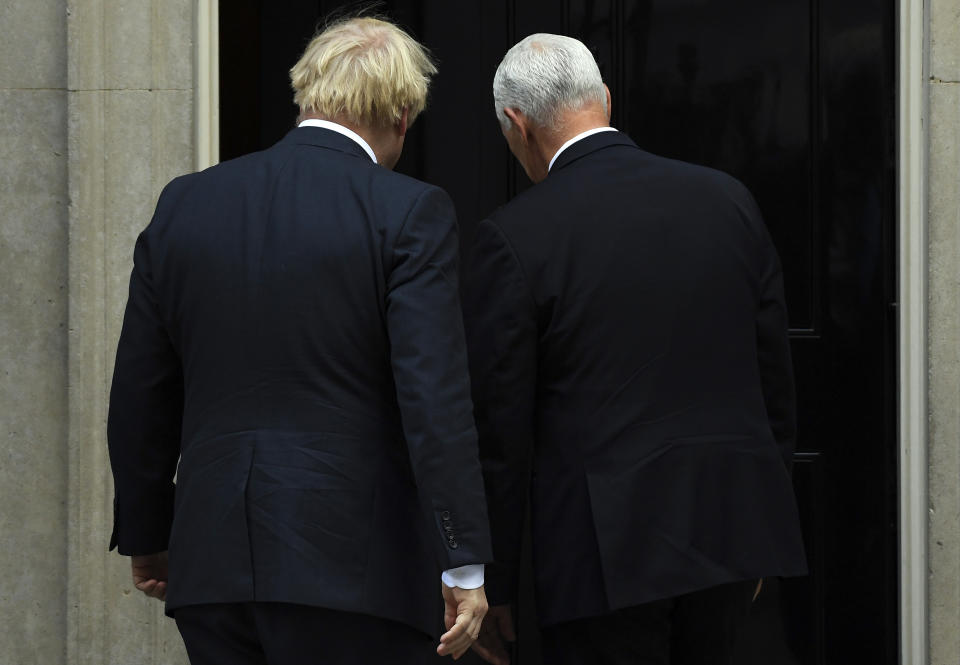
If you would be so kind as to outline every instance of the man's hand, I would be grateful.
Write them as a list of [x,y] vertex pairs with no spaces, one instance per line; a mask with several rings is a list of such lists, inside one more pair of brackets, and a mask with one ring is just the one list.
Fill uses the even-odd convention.
[[510,665],[510,654],[506,643],[516,642],[511,605],[497,605],[489,608],[488,619],[482,626],[479,640],[471,647],[479,656],[492,665]]
[[488,609],[484,588],[471,589],[451,588],[442,583],[442,594],[445,606],[444,620],[447,631],[441,638],[436,652],[442,656],[451,655],[455,660],[462,656],[479,635],[483,619]]
[[132,576],[135,587],[149,597],[165,600],[167,590],[168,570],[168,556],[166,551],[148,555],[136,555],[131,557]]

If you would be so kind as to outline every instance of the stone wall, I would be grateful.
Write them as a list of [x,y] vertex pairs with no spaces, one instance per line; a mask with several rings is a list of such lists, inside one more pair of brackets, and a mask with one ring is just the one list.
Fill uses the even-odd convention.
[[111,522],[112,487],[105,447],[106,399],[136,234],[149,221],[158,192],[169,179],[194,167],[194,0],[6,0],[0,4],[0,140],[5,154],[0,166],[0,355],[3,359],[0,381],[0,627],[0,665],[187,663],[173,623],[162,617],[162,606],[131,590],[127,559],[105,553]]
[[930,15],[929,43],[928,124],[929,148],[928,179],[928,204],[929,278],[928,282],[929,442],[929,595],[930,665],[954,665],[960,661],[960,0],[931,0],[928,4]]
[[3,359],[0,380],[0,590],[0,622],[5,636],[0,640],[0,663],[32,665],[63,662],[65,647],[66,514],[67,360],[68,285],[66,38],[65,6],[63,0],[5,0],[0,6],[0,143],[3,147],[0,169],[0,355]]
[[186,662],[174,624],[162,617],[162,604],[148,600],[132,588],[127,558],[104,554],[112,519],[112,487],[105,445],[106,408],[114,354],[125,302],[135,236],[150,220],[157,195],[167,180],[193,169],[193,68],[194,2],[190,0],[68,0],[68,145],[70,330],[69,339],[69,493],[67,621],[67,652],[70,665],[110,663],[148,665]]

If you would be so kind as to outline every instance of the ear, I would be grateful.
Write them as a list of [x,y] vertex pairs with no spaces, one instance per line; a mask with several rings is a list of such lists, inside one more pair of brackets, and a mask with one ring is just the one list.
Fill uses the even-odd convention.
[[604,86],[606,97],[606,108],[607,122],[609,123],[611,119],[612,109],[612,99],[610,91],[608,86],[605,83]]
[[396,122],[395,126],[398,136],[403,137],[407,133],[408,127],[409,109],[405,107],[402,112],[400,119]]
[[523,142],[526,143],[528,139],[529,127],[527,120],[522,111],[518,109],[508,108],[504,108],[503,111],[506,116],[517,129]]

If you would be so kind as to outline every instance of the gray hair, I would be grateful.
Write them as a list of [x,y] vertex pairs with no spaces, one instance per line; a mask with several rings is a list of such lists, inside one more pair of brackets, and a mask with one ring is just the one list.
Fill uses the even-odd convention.
[[583,43],[570,37],[545,33],[538,33],[529,36],[517,43],[506,53],[495,74],[493,85],[496,115],[504,128],[509,128],[510,120],[504,113],[504,108],[515,108],[520,110],[536,124],[545,127],[554,127],[560,113],[565,110],[579,108],[591,102],[600,102],[606,112],[606,94],[600,72],[593,55]]

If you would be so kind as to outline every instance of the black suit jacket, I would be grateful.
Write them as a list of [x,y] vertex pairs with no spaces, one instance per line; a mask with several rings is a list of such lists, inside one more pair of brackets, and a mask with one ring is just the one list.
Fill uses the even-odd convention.
[[483,488],[477,453],[458,288],[456,221],[451,203],[444,191],[375,165],[355,142],[325,128],[297,128],[272,148],[172,181],[161,194],[153,220],[137,240],[130,289],[111,392],[108,432],[116,489],[114,543],[124,555],[170,550],[168,612],[190,604],[255,601],[301,603],[401,620],[430,634],[437,629],[439,570],[488,561],[491,557]]
[[779,259],[753,199],[739,182],[720,172],[647,154],[622,133],[606,132],[583,139],[561,153],[548,176],[480,224],[467,273],[465,307],[477,419],[497,565],[488,568],[487,591],[493,604],[513,597],[524,507],[530,490],[538,612],[544,625],[574,619],[738,580],[806,572],[790,471],[795,432],[794,391]]

